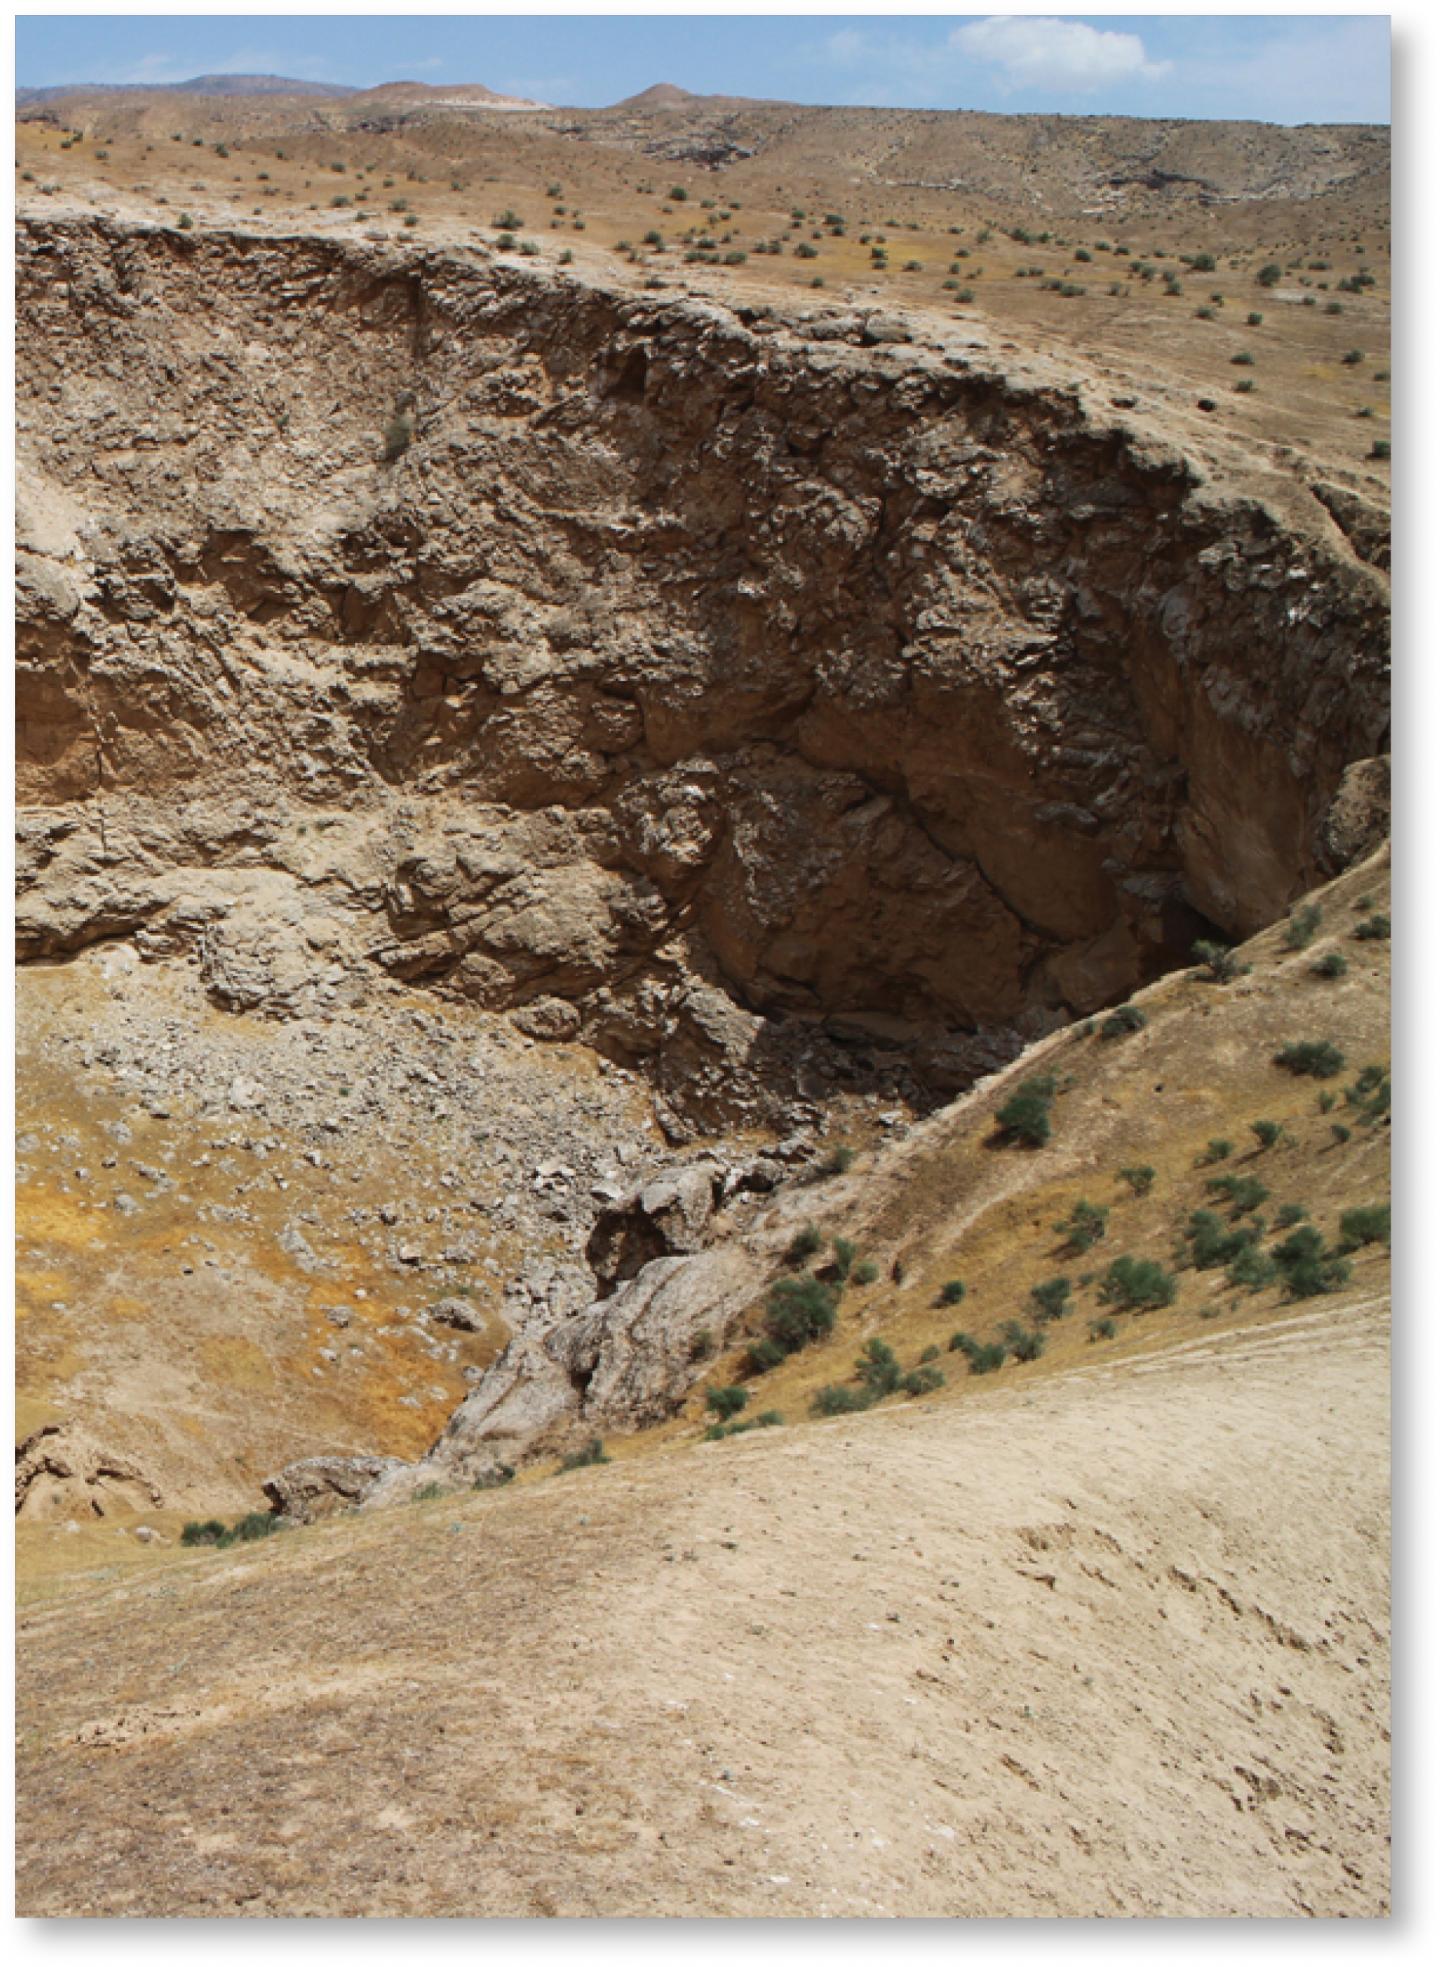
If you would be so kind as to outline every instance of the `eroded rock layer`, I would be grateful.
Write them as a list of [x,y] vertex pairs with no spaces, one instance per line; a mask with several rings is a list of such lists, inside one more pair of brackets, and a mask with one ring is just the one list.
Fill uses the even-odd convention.
[[1331,806],[1346,767],[1385,748],[1386,600],[1377,570],[1198,485],[1183,461],[1096,417],[1080,393],[1022,387],[852,317],[744,317],[706,302],[628,297],[474,253],[123,227],[98,221],[24,224],[19,243],[21,952],[48,958],[124,933],[149,957],[194,957],[222,1005],[279,1014],[357,998],[388,974],[520,1014],[533,1036],[585,1037],[721,1120],[738,1117],[793,1025],[903,1045],[934,1084],[955,1086],[1064,1017],[1114,999],[1176,962],[1206,924],[1247,935],[1330,869]]

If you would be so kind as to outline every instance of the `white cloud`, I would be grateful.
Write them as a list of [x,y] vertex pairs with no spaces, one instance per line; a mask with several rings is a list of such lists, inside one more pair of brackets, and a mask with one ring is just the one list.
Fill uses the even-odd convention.
[[1039,89],[1084,94],[1129,82],[1157,80],[1171,71],[1173,63],[1148,61],[1141,36],[1131,33],[1096,29],[1082,22],[1051,17],[995,16],[959,27],[949,37],[949,46],[961,54],[1000,71],[999,86],[1006,90]]

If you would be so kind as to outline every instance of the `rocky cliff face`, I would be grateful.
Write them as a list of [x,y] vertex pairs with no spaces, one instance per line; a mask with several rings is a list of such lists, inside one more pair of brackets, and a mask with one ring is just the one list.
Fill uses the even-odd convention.
[[1385,748],[1387,608],[1377,570],[1198,485],[1182,461],[1092,417],[1075,393],[1024,389],[856,317],[750,318],[701,302],[628,298],[474,253],[123,228],[99,222],[27,223],[19,237],[21,953],[50,958],[125,933],[149,956],[194,958],[219,1003],[273,1015],[312,1010],[399,976],[519,1017],[533,1036],[577,1037],[650,1070],[668,1097],[718,1123],[749,1113],[799,1030],[906,1049],[920,1077],[953,1087],[1066,1016],[1111,1001],[1176,962],[1205,924],[1246,935],[1329,869],[1330,809],[1346,767]]

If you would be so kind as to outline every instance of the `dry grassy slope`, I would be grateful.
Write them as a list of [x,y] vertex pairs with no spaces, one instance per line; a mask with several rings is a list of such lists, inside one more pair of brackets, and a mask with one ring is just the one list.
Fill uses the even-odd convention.
[[[550,116],[431,113],[395,127],[353,128],[354,107],[241,98],[152,95],[43,107],[88,134],[73,145],[54,120],[16,124],[21,204],[145,217],[345,231],[355,225],[451,246],[495,239],[494,217],[513,208],[543,258],[571,251],[578,269],[609,281],[656,282],[753,306],[779,301],[898,308],[1016,361],[1030,354],[1090,371],[1106,394],[1137,397],[1136,416],[1171,428],[1197,460],[1222,441],[1256,468],[1309,485],[1317,473],[1338,477],[1374,507],[1388,508],[1389,462],[1369,455],[1389,420],[1389,139],[1387,131],[977,116],[759,105]],[[665,153],[720,126],[756,153],[717,170]],[[685,264],[682,235],[713,220],[724,247],[750,254],[739,267]],[[1202,203],[1196,185],[1104,187],[1110,177],[1156,169],[1220,185],[1222,202]],[[1139,259],[1177,275],[1179,291],[1130,276]],[[1287,268],[1281,287],[1260,291],[1254,273],[1271,258]],[[1338,283],[1365,267],[1376,286],[1341,296]],[[1179,254],[1214,256],[1214,272],[1189,273]],[[824,229],[827,211],[846,216],[844,238]],[[883,235],[889,266],[871,264],[872,245]],[[778,239],[784,251],[761,257],[757,243]],[[652,228],[664,235],[663,252],[642,243]]]
[[990,1388],[972,1404],[933,1402],[353,1519],[228,1554],[167,1552],[141,1574],[106,1570],[32,1603],[20,1618],[18,1909],[22,1915],[562,1914],[1377,1915],[1387,1906],[1386,1320],[1374,1300],[1307,1307],[1263,1333],[1216,1332],[1162,1357]]
[[[1047,1327],[1047,1349],[1039,1362],[1004,1369],[1038,1379],[1072,1369],[1103,1351],[1122,1357],[1291,1313],[1278,1286],[1255,1294],[1227,1287],[1222,1270],[1184,1271],[1174,1306],[1155,1312],[1117,1314],[1098,1299],[1100,1277],[1112,1258],[1125,1252],[1171,1264],[1190,1211],[1215,1204],[1204,1185],[1212,1176],[1232,1171],[1260,1179],[1269,1191],[1262,1216],[1294,1203],[1333,1241],[1343,1209],[1389,1200],[1389,1127],[1356,1125],[1342,1092],[1366,1065],[1389,1063],[1389,942],[1355,940],[1363,900],[1389,912],[1389,848],[1314,894],[1323,919],[1312,943],[1300,952],[1285,948],[1286,924],[1277,924],[1241,947],[1252,973],[1224,987],[1180,971],[1135,995],[1149,1022],[1142,1031],[1113,1040],[1074,1025],[1031,1048],[1015,1065],[919,1126],[901,1148],[863,1156],[846,1176],[784,1199],[760,1225],[782,1243],[804,1220],[856,1242],[882,1273],[875,1285],[847,1290],[835,1336],[753,1383],[755,1404],[801,1418],[818,1386],[846,1381],[862,1340],[882,1335],[908,1368],[960,1328],[987,1342],[1011,1319],[1026,1321],[1031,1285],[1061,1274],[1071,1278],[1078,1310]],[[1060,1075],[1052,1141],[1040,1151],[1000,1145],[992,1115],[1018,1083],[1041,1070]],[[1330,1081],[1296,1078],[1272,1062],[1282,1043],[1328,1038],[1346,1054],[1346,1070]],[[1084,1257],[1067,1253],[1055,1227],[1081,1199],[1111,1209],[1106,1238]],[[1349,1295],[1367,1298],[1388,1288],[1388,1252],[1376,1245],[1355,1253]],[[948,1350],[939,1362],[950,1380],[941,1398],[971,1398],[982,1386]],[[1117,1171],[1143,1163],[1157,1171],[1151,1192],[1137,1197]],[[1261,1150],[1250,1130],[1256,1119],[1283,1123],[1284,1143]],[[1312,965],[1334,950],[1345,955],[1348,973],[1335,981],[1316,977]],[[1208,1141],[1230,1139],[1235,1153],[1219,1168],[1198,1165]],[[739,1347],[717,1364],[707,1384],[724,1383],[745,1371]],[[703,1421],[703,1387],[668,1432],[679,1433]],[[939,1304],[941,1286],[958,1277],[968,1288],[959,1308]],[[1116,1318],[1116,1338],[1092,1340],[1090,1322],[1108,1313]],[[1341,1146],[1330,1130],[1349,1121],[1352,1138]],[[1319,1108],[1326,1093],[1337,1100],[1331,1116]]]
[[[981,1336],[1021,1308],[1030,1282],[1057,1269],[1051,1223],[1080,1195],[1114,1204],[1108,1241],[1072,1274],[1121,1249],[1165,1256],[1180,1218],[1204,1198],[1195,1156],[1213,1134],[1233,1137],[1241,1164],[1332,1232],[1341,1208],[1386,1194],[1385,1129],[1328,1148],[1314,1080],[1292,1080],[1269,1062],[1286,1038],[1330,1037],[1355,1069],[1386,1056],[1388,944],[1354,941],[1362,899],[1389,907],[1386,853],[1321,891],[1322,931],[1307,951],[1287,954],[1277,927],[1245,947],[1253,974],[1224,988],[1177,975],[1144,994],[1145,1030],[1114,1042],[1068,1030],[913,1134],[898,1151],[775,1209],[776,1237],[810,1212],[906,1275],[849,1296],[837,1338],[768,1377],[764,1392],[791,1426],[702,1445],[700,1400],[670,1426],[613,1442],[616,1465],[350,1518],[223,1554],[35,1526],[22,1533],[19,1887],[22,1914],[1379,1914],[1388,1904],[1387,1263],[1363,1253],[1345,1291],[1300,1305],[1227,1293],[1216,1273],[1186,1274],[1172,1310],[1123,1319],[1115,1342],[1089,1344],[1084,1313],[1059,1322],[1044,1360],[836,1422],[805,1419],[815,1385],[843,1377],[863,1335],[883,1331],[907,1363],[963,1320]],[[1041,1063],[1066,1074],[1053,1144],[1034,1154],[986,1145],[997,1097]],[[1120,1201],[1113,1169],[1143,1159],[1158,1169],[1151,1197]],[[1295,1142],[1244,1160],[1249,1120],[1284,1120]],[[958,1273],[972,1288],[962,1315],[935,1307],[938,1284]],[[1321,982],[1309,965],[1332,947],[1348,956],[1345,979]]]

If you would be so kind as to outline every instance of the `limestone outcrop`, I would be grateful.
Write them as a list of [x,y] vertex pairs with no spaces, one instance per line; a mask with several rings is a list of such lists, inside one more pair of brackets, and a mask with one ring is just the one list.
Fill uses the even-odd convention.
[[[122,934],[152,959],[197,961],[218,1004],[283,1017],[407,980],[518,1017],[535,1038],[579,1038],[649,1073],[678,1124],[743,1120],[781,1079],[790,1098],[815,1040],[903,1050],[920,1078],[951,1088],[1066,1017],[1114,1000],[1182,958],[1196,933],[1254,931],[1328,869],[1339,833],[1326,817],[1348,767],[1385,749],[1387,608],[1383,575],[1346,552],[1321,511],[1312,537],[1198,482],[1182,458],[1099,416],[1079,391],[1024,386],[942,350],[814,319],[606,289],[458,250],[126,226],[99,220],[25,221],[19,243],[19,950],[46,959]],[[403,401],[406,443],[385,438]]]

